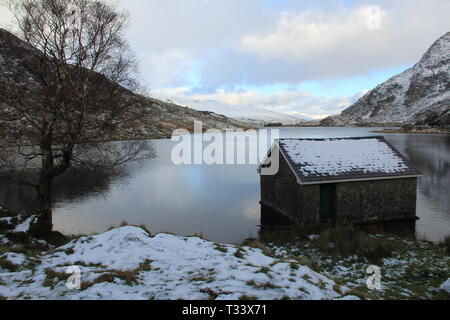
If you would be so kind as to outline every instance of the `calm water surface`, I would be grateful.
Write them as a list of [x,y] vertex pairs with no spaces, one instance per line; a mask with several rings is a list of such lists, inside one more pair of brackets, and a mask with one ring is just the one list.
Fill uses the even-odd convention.
[[[131,224],[144,224],[153,232],[169,232],[185,235],[202,233],[206,238],[214,241],[236,243],[250,237],[258,237],[260,218],[260,191],[257,165],[191,165],[175,166],[171,160],[171,152],[175,143],[169,140],[154,140],[154,144],[158,157],[141,164],[131,164],[124,167],[124,176],[110,176],[95,172],[62,177],[55,188],[54,222],[56,230],[71,234],[102,232],[112,225],[119,225],[124,219]],[[417,235],[428,240],[438,241],[450,233],[450,199],[449,195],[450,173],[449,167],[450,157],[450,135],[425,135],[385,134],[384,136],[417,167],[424,173],[423,177],[419,179],[417,215],[421,218],[416,224]],[[282,128],[279,133],[281,138],[318,138],[380,135],[363,128]],[[0,188],[0,203],[13,208],[25,208],[33,206],[33,193],[29,190],[13,188]]]

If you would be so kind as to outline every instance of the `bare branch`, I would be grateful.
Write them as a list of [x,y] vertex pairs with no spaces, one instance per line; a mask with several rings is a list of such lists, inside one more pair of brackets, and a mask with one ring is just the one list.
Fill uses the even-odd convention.
[[[9,71],[0,80],[0,136],[11,147],[0,151],[4,154],[0,160],[0,176],[9,181],[36,186],[43,210],[49,210],[50,197],[52,180],[69,169],[79,166],[109,170],[130,161],[137,161],[154,156],[152,147],[146,142],[102,143],[114,139],[118,129],[125,127],[140,117],[139,105],[143,98],[129,90],[139,87],[135,79],[136,63],[124,35],[128,22],[128,15],[104,1],[96,0],[12,0],[9,5],[17,22],[17,37],[0,31],[3,45],[0,49],[0,69]],[[30,170],[39,172],[33,176],[37,181],[29,181],[22,178],[30,176]]]

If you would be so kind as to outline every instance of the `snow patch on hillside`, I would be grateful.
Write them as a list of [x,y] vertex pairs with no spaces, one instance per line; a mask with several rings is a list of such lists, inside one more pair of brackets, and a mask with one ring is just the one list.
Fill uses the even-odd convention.
[[283,125],[291,125],[300,123],[312,119],[304,119],[284,113],[274,111],[261,107],[256,107],[248,105],[233,105],[211,100],[203,100],[191,99],[187,97],[177,97],[175,102],[182,105],[188,106],[196,110],[212,112],[223,115],[230,118],[257,126],[262,126],[273,123],[280,123]]

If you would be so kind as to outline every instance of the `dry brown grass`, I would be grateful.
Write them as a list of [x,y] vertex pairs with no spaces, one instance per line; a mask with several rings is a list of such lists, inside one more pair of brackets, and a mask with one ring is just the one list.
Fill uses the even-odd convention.
[[8,271],[14,272],[18,270],[19,268],[18,266],[12,263],[8,260],[5,258],[0,258],[0,268],[3,269],[10,270]]
[[136,284],[138,281],[139,272],[136,270],[127,271],[117,270],[108,270],[103,274],[98,277],[94,280],[90,282],[83,282],[81,285],[81,290],[85,290],[90,287],[96,284],[103,283],[107,282],[112,283],[116,281],[116,279],[123,280],[125,284],[130,286]]
[[377,262],[381,259],[391,256],[393,252],[397,247],[394,241],[390,241],[384,237],[380,238],[375,236],[370,235],[353,226],[338,226],[340,225],[322,231],[319,239],[314,241],[314,243],[321,252],[337,257],[341,258],[355,255],[366,258],[372,262]]
[[71,275],[72,274],[68,273],[52,270],[54,269],[47,269],[45,270],[46,278],[43,283],[43,286],[48,287],[53,287],[57,282],[62,281],[67,281],[67,280]]

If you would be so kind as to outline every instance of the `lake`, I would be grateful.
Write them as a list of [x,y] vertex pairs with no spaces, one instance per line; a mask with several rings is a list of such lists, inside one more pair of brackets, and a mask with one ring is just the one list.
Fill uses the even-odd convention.
[[[131,224],[144,225],[152,232],[169,232],[182,235],[202,234],[207,239],[219,242],[236,243],[251,237],[258,237],[261,212],[259,178],[256,164],[248,165],[176,165],[172,163],[171,152],[176,143],[169,140],[153,140],[153,144],[157,153],[157,157],[140,164],[129,164],[123,167],[122,175],[112,176],[96,172],[65,176],[60,178],[55,188],[54,221],[55,229],[68,234],[88,234],[102,232],[111,226],[118,225],[124,220]],[[419,180],[417,206],[417,216],[421,218],[416,224],[416,232],[419,237],[437,242],[450,233],[450,199],[449,195],[450,173],[449,167],[450,155],[450,135],[428,135],[382,134],[424,174]],[[350,137],[380,135],[372,132],[373,128],[280,128],[280,138],[309,138]],[[0,204],[15,209],[28,209],[33,207],[33,193],[25,188],[9,187],[1,187],[0,192]],[[246,148],[245,144],[236,148]]]

